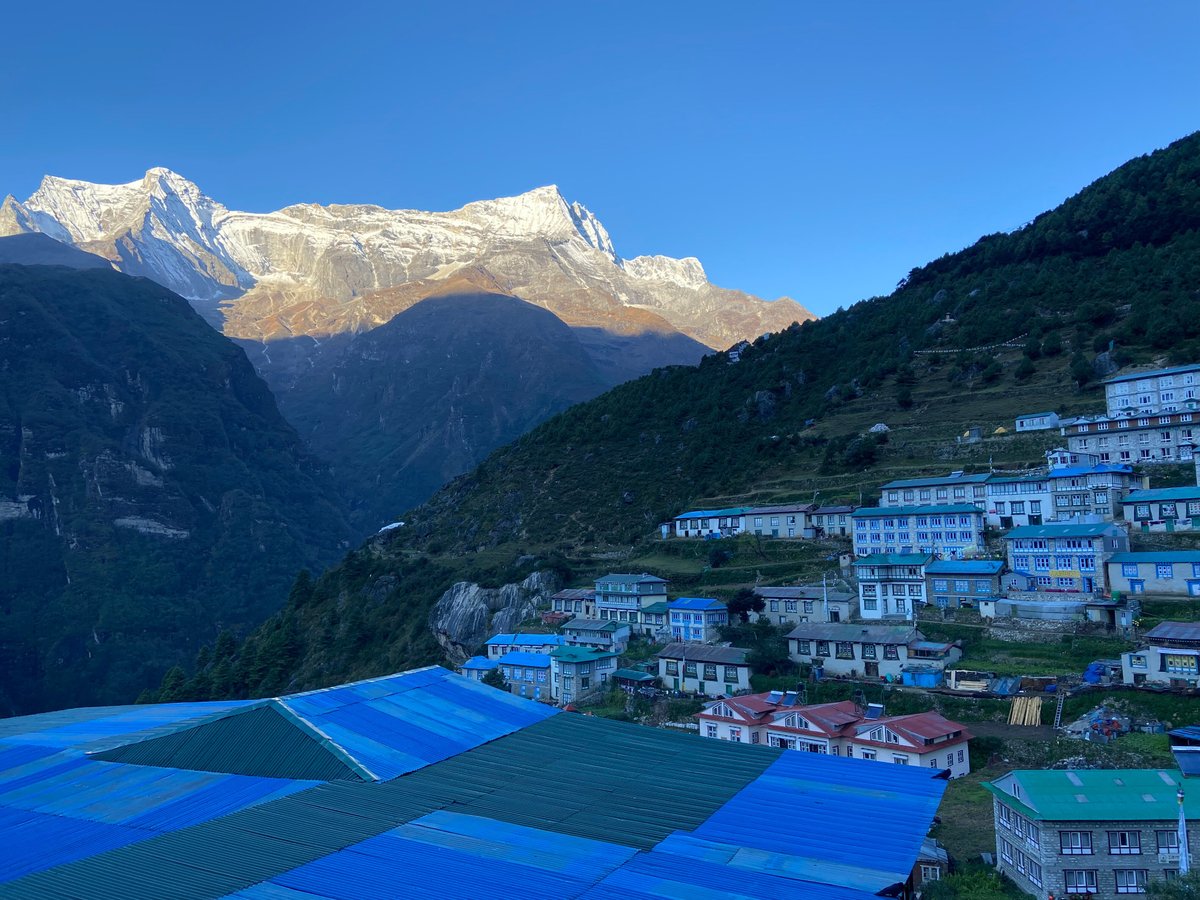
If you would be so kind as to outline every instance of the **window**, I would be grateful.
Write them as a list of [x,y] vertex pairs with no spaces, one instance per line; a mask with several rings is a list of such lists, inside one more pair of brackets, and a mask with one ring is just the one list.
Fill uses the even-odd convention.
[[884,645],[884,660],[899,660],[897,645],[889,645]]
[[1173,566],[1169,563],[1160,563],[1156,565],[1156,578],[1161,579],[1171,579],[1173,576]]
[[1133,869],[1114,869],[1116,893],[1146,893],[1147,870]]
[[1178,855],[1180,851],[1179,840],[1179,835],[1177,830],[1157,830],[1156,835],[1157,850],[1159,854]]
[[779,601],[774,599],[770,601],[769,608],[771,612],[778,612],[779,606]]
[[739,679],[739,672],[737,666],[724,666],[724,678],[727,683],[732,684],[738,683]]
[[846,659],[850,660],[854,659],[853,646],[852,642],[836,642],[836,658],[841,659]]
[[1129,658],[1131,668],[1138,669],[1147,669],[1147,656],[1143,654],[1132,654]]
[[935,865],[930,865],[922,864],[920,867],[922,881],[935,881],[940,879],[940,867]]
[[961,764],[964,760],[964,750],[960,748],[957,752],[957,761]]
[[717,738],[718,734],[718,726],[714,723],[706,723],[706,736],[709,738]]
[[816,656],[828,657],[830,655],[829,642],[827,641],[816,641]]
[[909,762],[909,757],[904,754],[893,754],[893,758],[892,760],[894,764],[903,765],[907,765]]
[[862,646],[862,658],[865,660],[876,660],[877,658],[875,645],[870,643],[864,643]]
[[697,678],[697,664],[694,662],[685,662],[684,669],[684,678]]
[[1002,837],[998,838],[999,847],[999,855],[1003,861],[1012,864],[1015,851],[1012,844],[1006,839]]
[[1075,831],[1060,831],[1060,853],[1068,855],[1089,855],[1093,853],[1092,838],[1091,832]]
[[704,664],[704,680],[709,681],[717,681],[717,668],[716,664]]
[[1140,840],[1140,832],[1136,831],[1108,831],[1109,853],[1114,854],[1129,855],[1141,853]]
[[742,729],[740,727],[730,726],[729,731],[730,736],[728,740],[735,742],[741,742],[741,733]]
[[1066,893],[1070,894],[1091,893],[1097,893],[1097,879],[1095,870],[1069,870],[1064,870],[1064,884]]

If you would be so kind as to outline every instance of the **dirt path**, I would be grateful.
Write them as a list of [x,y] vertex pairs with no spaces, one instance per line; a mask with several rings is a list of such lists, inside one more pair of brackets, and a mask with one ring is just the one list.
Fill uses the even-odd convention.
[[1037,726],[1021,726],[998,722],[977,722],[968,724],[967,727],[973,735],[980,737],[997,737],[1010,740],[1020,740],[1046,742],[1053,740],[1055,732],[1052,725],[1048,724]]

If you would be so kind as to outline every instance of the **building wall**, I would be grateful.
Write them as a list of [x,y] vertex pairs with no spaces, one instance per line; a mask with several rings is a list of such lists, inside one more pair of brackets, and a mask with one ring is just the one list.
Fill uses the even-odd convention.
[[908,506],[941,505],[959,503],[974,503],[981,506],[985,501],[987,494],[986,483],[960,483],[955,479],[949,478],[943,483],[924,486],[891,488],[886,486],[882,492],[880,506],[887,508]]
[[1111,553],[1126,550],[1129,541],[1123,531],[1119,531],[1112,537],[1019,538],[1006,540],[1008,567],[1018,573],[1028,573],[1035,578],[1034,589],[1039,591],[1084,594],[1108,591],[1108,586],[1105,562]]
[[760,514],[749,513],[744,517],[746,530],[755,535],[777,538],[804,538],[806,529],[811,527],[806,513],[801,511]]
[[702,538],[710,535],[715,537],[730,536],[742,533],[746,526],[745,516],[733,515],[727,516],[695,517],[679,518],[674,520],[674,530],[676,537],[687,538]]
[[[659,674],[666,688],[712,697],[727,696],[750,689],[749,667],[745,665],[728,667],[721,663],[707,663],[659,658]],[[715,670],[707,670],[705,666],[715,666]]]
[[753,744],[763,742],[763,727],[758,725],[732,723],[722,719],[710,719],[700,718],[700,735],[706,738]]
[[1187,461],[1193,459],[1192,446],[1200,436],[1200,419],[1193,413],[1175,413],[1167,415],[1158,415],[1081,423],[1065,426],[1063,430],[1072,451],[1096,453],[1101,462],[1132,465],[1165,462]]
[[1128,684],[1141,684],[1148,683],[1181,688],[1186,687],[1196,687],[1200,682],[1200,658],[1195,655],[1196,651],[1151,645],[1145,648],[1123,653],[1121,658],[1123,681]]
[[946,558],[957,558],[983,550],[983,513],[978,511],[973,513],[933,514],[913,514],[902,516],[855,516],[853,542],[855,555],[933,553]]
[[827,617],[824,600],[818,599],[781,599],[764,598],[765,605],[761,615],[767,616],[773,625],[792,626],[807,622],[819,623],[834,622],[845,622],[849,620],[852,604],[847,600],[829,601],[828,606],[829,613]]
[[[1134,869],[1147,871],[1147,882],[1164,880],[1167,872],[1178,872],[1178,854],[1158,853],[1158,832],[1174,834],[1177,823],[1175,819],[1152,820],[1140,822],[1096,821],[1039,822],[1020,817],[1037,830],[1036,845],[1027,834],[1022,835],[1011,816],[1020,814],[1012,810],[1006,824],[1000,811],[1006,805],[996,796],[993,805],[997,867],[1027,893],[1039,898],[1048,896],[1063,897],[1076,892],[1067,887],[1065,876],[1067,870],[1095,871],[1096,891],[1092,896],[1098,900],[1114,900],[1127,894],[1118,892],[1115,873],[1116,869]],[[1109,831],[1137,833],[1141,852],[1135,854],[1109,853]],[[1062,853],[1063,832],[1090,835],[1092,853]],[[1017,849],[1040,867],[1040,879],[1016,855]],[[1189,822],[1189,844],[1193,846],[1200,837],[1200,830]]]
[[[860,642],[837,642],[805,641],[797,639],[789,639],[789,648],[792,659],[802,663],[811,663],[814,657],[824,657],[824,671],[826,676],[851,675],[864,676],[870,662],[878,665],[878,676],[884,678],[889,675],[899,680],[902,668],[908,661],[908,647],[904,645],[890,645],[870,644],[876,658],[864,657],[864,644]],[[844,647],[840,658],[838,643],[850,643],[850,651],[847,657]],[[889,648],[895,652],[895,659],[888,658]],[[937,665],[932,661],[927,662],[931,665]]]
[[1189,531],[1200,528],[1200,494],[1194,499],[1186,499],[1174,501],[1156,500],[1144,502],[1129,502],[1127,497],[1122,503],[1124,519],[1133,527],[1143,532],[1160,532]]
[[1000,576],[974,575],[932,574],[926,573],[926,594],[929,603],[940,608],[978,608],[980,603],[993,599],[1000,595]]
[[882,745],[876,742],[851,739],[845,742],[847,746],[846,755],[861,758],[872,758],[865,754],[874,753],[875,761],[937,769],[949,769],[951,779],[970,773],[968,741],[947,742],[930,748],[920,748],[897,744]]
[[990,527],[1007,529],[1029,525],[1040,525],[1049,520],[1053,513],[1053,499],[1047,479],[1031,480],[1001,480],[987,483],[987,522]]
[[[1107,562],[1106,566],[1108,582],[1112,590],[1123,593],[1142,593],[1200,597],[1200,563],[1178,562],[1165,564],[1141,562],[1137,563]],[[1170,566],[1169,574],[1163,569],[1163,565]]]

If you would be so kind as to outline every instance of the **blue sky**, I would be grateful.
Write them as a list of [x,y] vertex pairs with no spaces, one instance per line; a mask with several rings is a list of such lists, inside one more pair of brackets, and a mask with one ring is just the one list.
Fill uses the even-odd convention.
[[603,220],[623,257],[654,253],[699,256],[713,282],[770,297],[790,295],[820,314],[890,289],[911,268],[992,232],[1016,227],[1125,161],[1200,128],[1200,3],[1177,2],[656,3],[444,2],[216,3],[26,4],[5,12],[5,48],[0,64],[0,104],[6,133],[0,143],[0,192],[27,197],[44,173],[98,181],[132,181],[153,165],[173,167],[232,208],[264,211],[296,202],[372,202],[391,207],[444,209],[553,182]]

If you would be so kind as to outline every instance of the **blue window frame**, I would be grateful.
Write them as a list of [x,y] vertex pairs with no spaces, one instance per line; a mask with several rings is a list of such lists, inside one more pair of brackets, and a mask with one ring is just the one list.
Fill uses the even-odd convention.
[[1156,578],[1166,580],[1173,578],[1173,565],[1170,563],[1158,563],[1156,566]]
[[1122,563],[1122,577],[1135,578],[1138,576],[1138,565],[1135,563]]

